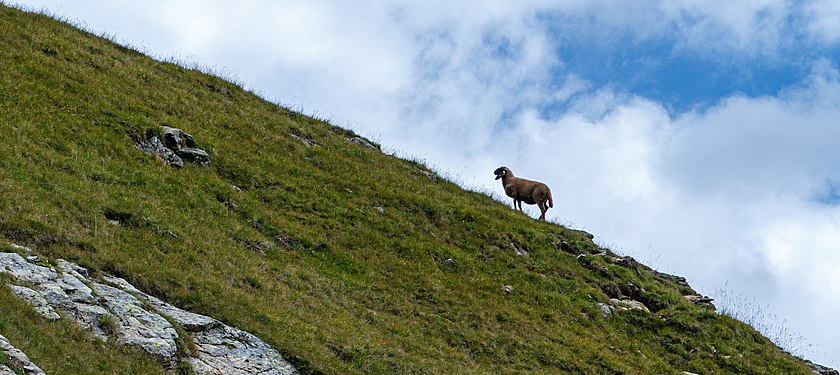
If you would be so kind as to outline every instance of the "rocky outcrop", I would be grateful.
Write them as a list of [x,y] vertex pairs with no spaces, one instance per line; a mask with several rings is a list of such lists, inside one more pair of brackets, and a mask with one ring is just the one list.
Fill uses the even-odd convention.
[[381,151],[380,147],[376,145],[372,142],[364,138],[359,136],[354,137],[345,138],[348,142],[356,144],[364,148],[367,148],[378,151]]
[[814,374],[819,375],[840,375],[840,371],[824,366],[806,360],[805,362],[812,370]]
[[[263,374],[268,375],[297,374],[296,369],[273,348],[250,333],[228,326],[213,318],[183,310],[142,292],[123,279],[106,275],[98,279],[92,278],[87,270],[73,263],[58,259],[55,267],[38,265],[16,253],[0,253],[0,272],[10,275],[14,281],[9,286],[15,294],[31,303],[36,311],[48,319],[54,320],[63,317],[73,320],[86,329],[103,339],[137,347],[150,354],[166,368],[173,369],[181,362],[189,363],[196,374]],[[192,350],[179,350],[179,342],[190,342]],[[180,339],[175,325],[180,326],[189,337]]]
[[32,363],[28,357],[21,351],[15,348],[4,336],[0,335],[0,351],[6,359],[6,363],[0,362],[0,375],[14,375],[18,374],[33,375],[46,375],[39,367]]
[[165,126],[161,126],[161,136],[155,135],[134,144],[138,149],[150,155],[155,155],[165,162],[175,167],[183,167],[185,162],[190,162],[205,166],[210,164],[209,154],[202,149],[198,148],[193,137],[189,134],[180,129]]

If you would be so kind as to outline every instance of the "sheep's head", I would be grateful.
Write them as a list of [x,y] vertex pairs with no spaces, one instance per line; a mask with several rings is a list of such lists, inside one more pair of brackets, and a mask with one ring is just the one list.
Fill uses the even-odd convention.
[[498,168],[493,172],[496,176],[496,180],[500,179],[506,176],[511,176],[512,174],[509,168],[503,166]]

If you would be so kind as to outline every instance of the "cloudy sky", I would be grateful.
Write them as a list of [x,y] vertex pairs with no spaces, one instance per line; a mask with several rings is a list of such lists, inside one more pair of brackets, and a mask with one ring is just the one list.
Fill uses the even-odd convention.
[[840,2],[833,0],[794,1],[776,0],[653,0],[642,2],[579,0],[551,1],[314,1],[91,1],[28,0],[11,2],[64,17],[162,59],[170,58],[215,69],[267,98],[349,128],[382,143],[389,152],[420,159],[468,187],[501,195],[502,190],[491,171],[504,164],[518,175],[547,182],[554,192],[555,208],[547,213],[550,220],[590,231],[605,245],[664,271],[686,276],[696,289],[739,306],[759,308],[804,340],[786,340],[789,349],[814,360],[840,368],[840,169]]

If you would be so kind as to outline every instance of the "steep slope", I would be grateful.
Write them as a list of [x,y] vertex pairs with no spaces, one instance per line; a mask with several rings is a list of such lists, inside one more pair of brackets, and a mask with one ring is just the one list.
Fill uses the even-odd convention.
[[[29,246],[48,259],[64,258],[92,270],[122,277],[140,289],[181,308],[207,315],[252,333],[275,347],[301,371],[312,373],[529,373],[634,374],[698,372],[705,373],[811,373],[801,361],[783,353],[750,327],[685,300],[682,287],[644,267],[597,247],[585,234],[528,218],[484,195],[466,191],[435,176],[420,164],[385,155],[351,132],[272,104],[219,78],[158,61],[52,19],[0,6],[0,246],[13,242]],[[37,343],[35,334],[54,335],[61,330],[41,332],[29,327],[39,318],[4,290],[0,294],[0,331],[48,373],[96,373],[94,368],[74,372]],[[137,149],[136,144],[160,133],[161,125],[185,129],[210,156],[210,166],[191,164],[176,169]],[[619,297],[641,301],[651,310],[614,311],[607,317],[599,304]],[[88,349],[94,357],[100,346],[116,352],[127,349],[97,342]],[[68,343],[93,341],[73,334]],[[85,361],[81,355],[65,361]]]

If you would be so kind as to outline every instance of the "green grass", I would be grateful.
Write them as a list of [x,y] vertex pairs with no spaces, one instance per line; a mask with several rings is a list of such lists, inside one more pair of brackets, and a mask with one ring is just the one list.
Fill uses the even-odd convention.
[[[354,133],[268,102],[219,78],[151,58],[47,17],[0,7],[0,188],[0,240],[29,245],[45,256],[66,258],[89,268],[122,276],[138,287],[178,306],[216,318],[255,334],[275,347],[306,373],[578,373],[582,374],[719,373],[810,373],[799,360],[783,353],[747,325],[685,303],[676,288],[658,283],[652,276],[594,257],[588,265],[556,247],[564,239],[581,252],[602,251],[583,236],[553,224],[534,221],[487,197],[442,180],[430,181],[420,163],[398,159],[345,141]],[[164,124],[184,129],[211,155],[211,166],[174,169],[136,150],[131,142]],[[641,287],[640,297],[656,310],[653,314],[625,312],[605,320],[595,304],[609,299],[604,291],[629,283]],[[263,254],[248,249],[247,242],[272,241],[279,235],[295,239],[294,247],[275,246]],[[50,361],[31,341],[20,348],[39,361]],[[0,333],[31,312],[21,311],[4,320]],[[515,255],[511,243],[529,250],[527,258]],[[306,147],[291,135],[313,140],[318,146]],[[1,308],[21,305],[10,298],[3,297]],[[513,293],[502,293],[502,285],[513,285]],[[72,340],[87,342],[83,335],[73,334]],[[122,225],[106,223],[116,216]]]

